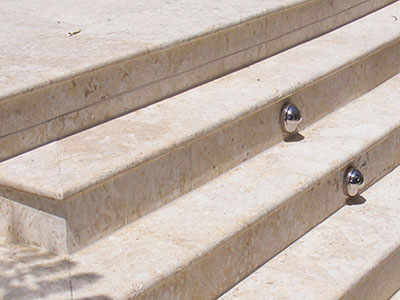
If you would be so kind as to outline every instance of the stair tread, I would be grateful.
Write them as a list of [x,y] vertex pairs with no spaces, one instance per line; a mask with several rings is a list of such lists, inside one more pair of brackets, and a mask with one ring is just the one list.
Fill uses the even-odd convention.
[[[212,33],[267,13],[308,2],[309,0],[272,1],[262,2],[254,0],[246,1],[230,1],[224,3],[224,9],[221,9],[211,1],[205,1],[200,4],[196,1],[178,1],[166,3],[157,3],[153,1],[135,2],[122,0],[111,3],[105,1],[99,2],[95,5],[78,1],[59,1],[57,5],[47,0],[41,7],[20,1],[15,1],[5,4],[3,17],[0,22],[3,29],[3,67],[8,76],[0,82],[0,99],[16,93],[20,92],[64,78],[68,78],[85,71],[96,68],[143,53],[154,51],[201,36]],[[80,30],[82,31],[71,38],[68,33]],[[33,52],[29,57],[26,53],[27,48]],[[18,60],[18,62],[10,61],[10,57]]]
[[105,1],[95,4],[64,0],[56,4],[46,0],[40,7],[23,1],[13,1],[4,5],[0,24],[3,29],[1,37],[2,45],[0,88],[0,151],[0,162],[50,142],[73,134],[146,106],[234,71],[266,58],[346,24],[388,5],[396,0],[333,0],[328,3],[324,0],[250,1],[230,1],[216,4],[209,1],[176,1],[161,3],[120,0],[109,3]]
[[[329,299],[386,299],[394,292],[393,288],[398,288],[399,271],[391,273],[377,271],[378,267],[387,260],[389,264],[394,264],[395,269],[400,270],[399,258],[400,253],[400,185],[400,166],[362,194],[365,204],[345,206],[284,250],[222,296],[219,300],[240,299]],[[373,282],[372,286],[365,286],[359,291],[357,285],[369,277],[373,277],[367,282]],[[390,260],[397,252],[397,260]]]
[[[400,126],[400,116],[392,113],[398,107],[400,79],[399,74],[375,89],[317,122],[302,132],[306,139],[295,143],[281,143],[267,150],[192,192],[185,195],[114,233],[69,256],[73,266],[70,270],[72,286],[78,287],[73,292],[75,297],[86,297],[100,294],[115,299],[125,299],[139,295],[146,290],[155,286],[173,274],[192,266],[234,237],[245,231],[263,217],[273,212],[281,205],[315,185],[330,173],[347,165],[357,154],[366,150]],[[79,274],[89,274],[96,277],[95,283],[82,285],[86,278]],[[368,180],[376,180],[373,173],[371,169]],[[398,149],[398,145],[393,145],[394,149]],[[275,229],[271,228],[271,235]]]
[[[396,3],[391,6],[326,35],[292,49],[252,66],[156,104],[85,131],[34,150],[4,162],[0,163],[0,185],[5,187],[60,200],[86,189],[176,148],[262,107],[271,104],[301,88],[374,51],[398,40],[400,33],[400,29],[393,20],[392,14],[400,13],[400,3]],[[225,96],[229,89],[229,97]]]

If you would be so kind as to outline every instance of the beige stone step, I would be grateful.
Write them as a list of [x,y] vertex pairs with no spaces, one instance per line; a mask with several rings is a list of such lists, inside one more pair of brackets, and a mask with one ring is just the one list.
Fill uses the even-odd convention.
[[0,161],[15,155],[137,109],[265,58],[345,24],[395,1],[391,0],[291,0],[285,1],[231,0],[218,4],[210,0],[171,1],[163,3],[152,1],[131,1],[127,0],[87,2],[78,0],[46,1],[37,6],[35,2],[11,1],[3,2],[0,23],[1,54],[0,59]]
[[[16,299],[65,299],[73,294],[73,299],[199,299],[203,300],[214,299],[253,271],[316,225],[345,205],[346,197],[343,192],[343,178],[349,164],[360,168],[364,174],[367,188],[400,164],[400,115],[392,112],[398,110],[400,74],[374,90],[341,108],[302,131],[304,139],[297,142],[283,142],[261,153],[206,184],[69,256],[49,256],[41,251],[4,245],[0,249],[2,259],[8,263],[10,277],[20,270],[26,274],[28,283],[16,281],[8,292]],[[19,287],[25,285],[34,286],[46,286],[44,290],[30,292]],[[80,223],[68,225],[83,228],[91,226],[82,218]],[[0,276],[0,287],[14,280]],[[29,261],[20,267],[20,259]]]
[[327,219],[280,253],[226,293],[218,300],[287,299],[340,299],[387,300],[400,286],[400,166],[362,194],[364,203],[357,205],[346,206]]
[[[400,67],[400,28],[391,18],[390,13],[400,12],[400,2],[352,24],[264,61],[210,83],[133,113],[11,159],[0,164],[0,192],[9,206],[3,213],[6,217],[7,232],[11,238],[61,252],[75,250],[129,223],[175,198],[203,184],[252,156],[282,140],[282,135],[278,120],[282,104],[289,100],[297,104],[303,112],[304,122],[302,129],[321,117],[372,88],[398,71]],[[13,218],[14,214],[27,216],[23,218]],[[36,226],[29,225],[33,219]]]

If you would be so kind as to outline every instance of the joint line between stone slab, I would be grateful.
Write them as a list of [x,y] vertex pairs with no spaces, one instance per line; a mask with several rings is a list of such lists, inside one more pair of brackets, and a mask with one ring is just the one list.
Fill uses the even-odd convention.
[[62,195],[56,195],[59,196],[62,198],[64,197],[64,191],[62,183],[62,179],[61,164],[60,158],[59,143],[56,144],[57,159],[57,163],[59,178],[59,187],[57,188],[61,189],[61,191]]
[[68,270],[69,282],[69,286],[70,290],[71,300],[73,300],[73,291],[72,286],[71,271],[70,262],[71,261],[67,260]]

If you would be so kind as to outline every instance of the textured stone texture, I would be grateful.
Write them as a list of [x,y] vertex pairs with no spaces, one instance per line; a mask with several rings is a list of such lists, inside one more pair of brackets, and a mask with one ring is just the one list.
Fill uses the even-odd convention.
[[[65,140],[16,158],[18,170],[13,174],[15,164],[1,164],[3,179],[19,180],[20,186],[0,186],[0,299],[202,299],[214,299],[273,257],[271,261],[225,296],[250,298],[256,290],[256,298],[287,295],[294,298],[388,299],[399,287],[400,269],[399,168],[378,181],[400,163],[400,120],[398,115],[400,75],[395,76],[373,91],[347,104],[398,72],[400,56],[396,18],[399,4],[375,14],[372,22],[358,21],[364,27],[343,27],[338,35],[330,34],[264,62],[153,106]],[[225,64],[230,67],[243,63],[242,58],[266,48],[271,53],[332,26],[385,2],[373,1],[299,1],[286,2],[289,8],[274,12],[266,21],[260,16],[241,24],[250,27],[213,28],[214,32],[172,45],[161,45],[161,50],[143,53],[144,57],[190,68],[185,59],[207,44],[198,41],[221,33],[229,37],[226,44],[247,46],[246,33],[255,29],[250,40],[265,31],[256,31],[267,23],[272,36],[267,42],[197,68],[179,73],[179,67],[167,71],[181,74],[160,80],[154,85],[145,85],[146,76],[137,80],[145,87],[129,90],[139,98],[149,90],[162,94],[179,89],[178,81],[185,85],[201,80],[196,74],[202,67],[206,77]],[[50,114],[69,109],[79,101],[55,108],[41,106],[39,97],[50,94],[55,102],[71,94],[69,83],[89,97],[85,111],[73,111],[74,122],[66,115],[4,137],[12,151],[20,151],[17,140],[34,132],[37,136],[23,144],[27,148],[55,138],[82,125],[80,118],[91,121],[111,117],[108,106],[125,111],[131,96],[120,90],[113,100],[125,99],[117,105],[106,100],[95,102],[101,94],[100,82],[111,83],[122,64],[137,58],[125,56],[121,62],[114,61],[117,69],[99,64],[99,68],[41,89],[40,82],[47,84],[45,76],[56,76],[48,70],[35,88],[22,96],[31,97],[33,107]],[[344,172],[350,164],[357,166],[364,172],[368,187],[379,181],[363,194],[368,201],[360,206],[342,207],[346,199],[342,192]],[[283,143],[277,118],[282,104],[289,99],[302,109],[305,120],[300,129],[304,139]],[[11,244],[6,240],[14,239],[64,253],[108,235],[71,255],[53,255],[41,250]],[[51,23],[57,18],[57,10],[46,7],[40,13],[44,21]],[[277,266],[272,271],[274,281],[259,274],[270,264]],[[142,65],[155,75],[164,76],[162,69],[152,70],[147,62]],[[35,54],[35,48],[27,43],[21,52]],[[320,21],[308,25],[309,16],[316,12]],[[79,9],[89,4],[81,3],[69,9],[79,16]],[[69,39],[86,42],[83,31]],[[53,34],[51,29],[36,36],[39,40]],[[38,179],[34,172],[49,172],[47,178]],[[114,3],[113,16],[125,10]],[[283,8],[282,1],[269,1],[269,5]],[[99,45],[92,59],[110,44]],[[187,45],[177,57],[173,48]],[[22,37],[9,35],[8,26],[2,33],[16,40]],[[101,22],[91,19],[90,24],[102,29]],[[345,9],[331,18],[323,14]],[[327,221],[300,238],[305,233],[328,217]],[[255,276],[263,277],[255,283],[246,283]],[[280,37],[279,31],[298,28]],[[9,102],[11,108],[24,115],[13,102]],[[17,9],[22,2],[16,1],[9,5]],[[52,64],[51,54],[47,61],[38,63]],[[136,72],[138,65],[133,64],[131,71]],[[87,89],[82,84],[89,78]],[[108,233],[124,225],[118,232]],[[232,99],[226,99],[227,89]],[[299,238],[293,245],[277,254]],[[286,23],[275,22],[287,18]],[[61,9],[69,10],[60,2]]]
[[[0,287],[5,299],[69,299],[72,292],[73,299],[210,299],[215,298],[342,206],[346,199],[342,192],[342,179],[349,163],[360,167],[365,175],[368,187],[400,163],[400,142],[399,119],[396,126],[387,116],[398,104],[398,90],[394,84],[392,91],[384,90],[385,98],[373,92],[349,104],[304,130],[305,139],[296,143],[281,143],[242,164],[207,184],[87,247],[69,256],[51,256],[41,251],[3,245],[0,249],[1,256],[0,267],[6,270],[0,277]],[[362,300],[371,290],[377,294],[383,286],[389,297],[395,291],[397,280],[380,280],[376,275],[390,272],[394,276],[400,269],[392,253],[400,244],[400,236],[394,231],[398,226],[398,207],[400,169],[395,170],[362,195],[367,199],[366,206],[351,206],[340,211],[327,221],[334,222],[323,240],[324,250],[329,251],[330,241],[339,247],[334,249],[330,260],[321,259],[321,266],[328,264],[326,269],[319,269],[321,282],[337,275],[342,286],[331,283],[332,289],[326,289],[324,284],[318,285],[313,272],[306,275],[316,285],[315,294],[327,292],[328,296],[343,291],[340,287],[354,287],[345,295],[363,295]],[[307,248],[302,251],[292,251],[296,255],[311,252],[311,259],[321,252],[316,248]],[[339,251],[356,254],[350,256],[336,255]],[[352,131],[346,126],[350,120],[354,121]],[[301,247],[308,243],[295,243],[293,247]],[[18,275],[23,268],[27,279]],[[371,266],[380,272],[369,272]],[[332,274],[328,272],[334,267],[338,270]],[[289,269],[288,276],[297,275]],[[368,256],[358,254],[370,251]],[[303,262],[295,259],[294,265]],[[349,270],[344,273],[343,264]],[[351,233],[357,237],[347,238]],[[29,256],[28,261],[24,261],[24,256]],[[281,262],[286,269],[286,260]],[[371,276],[364,276],[367,270]],[[293,169],[293,161],[298,162]],[[304,287],[301,279],[298,284]],[[363,251],[352,248],[361,247]],[[349,244],[349,240],[358,242]],[[275,276],[284,276],[285,272]],[[329,263],[338,262],[333,266]]]
[[[98,241],[66,257],[74,265],[70,269],[73,298],[84,299],[99,295],[108,299],[214,299],[316,225],[331,215],[344,205],[346,198],[343,193],[343,175],[350,164],[360,168],[365,175],[367,188],[400,164],[400,116],[387,117],[398,107],[398,85],[400,75],[380,87],[329,115],[302,131],[305,138],[297,142],[283,142],[252,158],[208,183]],[[355,294],[363,293],[362,284],[353,290]],[[393,183],[392,195],[398,195],[399,191]],[[88,284],[82,285],[86,277],[79,274],[88,274]],[[94,273],[97,279],[89,282]],[[389,235],[390,225],[384,233]],[[388,191],[385,196],[393,199]]]
[[219,300],[282,299],[341,299],[386,300],[400,287],[400,220],[398,216],[400,212],[400,167],[395,170],[365,192],[359,200],[359,204],[344,207],[294,243],[224,295]]
[[[387,14],[386,9],[378,13],[255,65],[175,97],[94,128],[11,159],[0,164],[1,194],[5,197],[65,219],[68,250],[77,249],[129,223],[175,198],[203,184],[282,139],[278,118],[281,106],[288,97],[304,111],[305,123],[301,129],[362,93],[367,91],[398,71],[400,59],[398,38],[400,29]],[[351,37],[360,37],[360,42],[355,46]],[[400,6],[396,4],[391,6],[389,11],[395,12]],[[48,245],[49,241],[35,241],[36,245]],[[370,69],[375,67],[373,80],[369,79]],[[376,43],[363,44],[373,37]],[[16,239],[26,241],[28,234],[21,237]],[[394,29],[382,36],[382,30]],[[288,61],[292,61],[290,67],[284,68]],[[57,246],[66,243],[53,241]],[[389,90],[397,88],[386,84]],[[190,110],[190,115],[181,113]]]
[[10,240],[18,239],[19,242],[30,244],[34,246],[40,246],[54,252],[68,252],[67,237],[66,219],[47,213],[8,199],[0,197],[0,209],[1,213],[0,224],[0,230],[2,238]]
[[[54,143],[1,164],[1,183],[6,185],[56,199],[61,199],[80,191],[109,177],[113,174],[121,173],[141,162],[151,159],[190,140],[212,132],[216,129],[292,95],[295,101],[306,106],[307,120],[315,120],[312,108],[317,106],[313,103],[309,104],[307,100],[311,98],[321,102],[318,109],[328,112],[374,87],[398,72],[398,44],[400,29],[390,15],[400,11],[400,4],[395,4],[377,13],[318,39],[287,51],[272,58],[198,88],[192,90],[155,105]],[[335,72],[355,81],[339,80],[322,82],[323,78]],[[358,60],[379,50],[384,46],[388,47],[383,54],[363,62]],[[333,90],[347,90],[344,96],[332,98]],[[368,77],[381,78],[370,84],[363,86]],[[9,167],[19,161],[24,170]],[[296,92],[310,86],[314,84],[311,89],[302,94]],[[375,76],[367,76],[371,69],[375,71]],[[22,179],[19,173],[24,173],[28,180]],[[341,70],[346,67],[350,67],[353,72]],[[32,168],[40,170],[40,172],[29,172]],[[32,164],[23,164],[24,160],[29,160]],[[318,118],[325,113],[317,112]],[[9,168],[8,172],[3,172],[4,168]],[[182,114],[186,111],[191,114]]]
[[[168,2],[119,0],[112,2],[102,1],[95,4],[78,1],[28,1],[16,0],[2,5],[0,65],[0,160],[14,155],[128,112],[255,62],[340,26],[394,1],[392,0],[294,0],[284,1],[234,0],[224,1],[223,6],[212,1],[172,1]],[[82,31],[70,37],[67,32]]]

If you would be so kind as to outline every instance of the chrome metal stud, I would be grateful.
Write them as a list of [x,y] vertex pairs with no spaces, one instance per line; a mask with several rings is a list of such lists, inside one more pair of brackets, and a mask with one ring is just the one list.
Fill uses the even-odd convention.
[[282,128],[285,132],[290,133],[295,133],[299,125],[302,121],[302,119],[300,111],[294,104],[289,103],[284,106],[281,113],[281,122]]
[[345,191],[348,196],[352,197],[357,196],[360,192],[364,185],[364,177],[360,170],[357,169],[353,167],[350,167],[347,171],[346,175],[345,176]]

